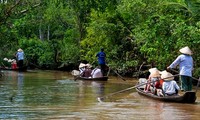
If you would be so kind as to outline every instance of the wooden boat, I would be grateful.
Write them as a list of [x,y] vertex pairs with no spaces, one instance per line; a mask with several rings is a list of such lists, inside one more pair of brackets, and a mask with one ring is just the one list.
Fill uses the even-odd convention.
[[77,76],[73,79],[78,80],[85,80],[98,81],[107,81],[108,80],[108,76],[106,76],[95,78],[91,78],[85,77]]
[[3,70],[14,71],[18,71],[23,72],[27,71],[27,66],[22,67],[24,68],[19,69],[17,68],[18,69],[13,69],[9,67],[1,67],[0,69]]
[[140,94],[142,95],[153,99],[162,101],[166,102],[170,102],[185,103],[194,103],[196,99],[196,92],[190,91],[184,93],[183,95],[179,96],[180,95],[174,96],[166,96],[162,97],[155,95],[151,93],[147,93],[143,91],[144,89],[140,87],[136,87],[136,91]]

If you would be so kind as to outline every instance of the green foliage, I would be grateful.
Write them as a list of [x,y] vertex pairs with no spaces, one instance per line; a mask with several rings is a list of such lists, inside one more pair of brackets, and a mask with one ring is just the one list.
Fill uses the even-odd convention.
[[52,48],[50,46],[48,42],[43,42],[40,40],[36,38],[31,39],[27,40],[26,38],[21,38],[23,39],[20,39],[19,43],[20,47],[24,50],[26,58],[27,59],[29,63],[33,64],[44,65],[54,64],[54,59],[53,61],[54,55],[52,51]]
[[200,26],[199,18],[200,4],[199,0],[109,0],[69,0],[65,1],[61,0],[31,0],[27,2],[27,0],[21,0],[16,3],[11,1],[7,4],[0,4],[0,46],[2,50],[0,53],[1,56],[11,58],[18,48],[20,47],[24,50],[28,61],[40,66],[43,66],[47,65],[51,67],[58,66],[62,64],[76,64],[82,60],[86,60],[92,64],[97,66],[97,60],[96,55],[102,47],[104,48],[107,56],[107,63],[112,67],[119,70],[126,70],[131,69],[136,70],[138,66],[144,63],[149,64],[153,64],[159,68],[162,69],[169,65],[179,54],[178,50],[182,47],[189,46],[194,53],[193,57],[195,61],[195,67],[199,68],[200,53],[195,51],[199,51]]
[[191,11],[191,12],[193,16],[194,21],[196,22],[200,21],[200,13],[199,15],[200,11],[200,1],[198,0],[185,0],[185,4],[186,4],[189,11]]

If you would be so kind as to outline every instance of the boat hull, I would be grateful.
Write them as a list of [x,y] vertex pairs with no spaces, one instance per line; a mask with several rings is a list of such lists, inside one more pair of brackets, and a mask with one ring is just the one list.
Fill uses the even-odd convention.
[[79,77],[75,77],[75,80],[84,80],[97,81],[107,81],[108,80],[108,76],[101,77],[95,78],[82,77],[78,76]]
[[191,91],[185,92],[182,96],[176,95],[178,96],[166,96],[162,97],[155,95],[151,93],[147,93],[143,91],[143,88],[138,88],[140,87],[136,88],[136,90],[139,94],[153,99],[162,101],[166,102],[170,102],[185,103],[194,103],[196,100],[196,92]]
[[20,71],[24,72],[27,71],[27,67],[22,67],[24,68],[18,69],[6,68],[1,68],[1,70],[12,71],[17,71],[22,72]]

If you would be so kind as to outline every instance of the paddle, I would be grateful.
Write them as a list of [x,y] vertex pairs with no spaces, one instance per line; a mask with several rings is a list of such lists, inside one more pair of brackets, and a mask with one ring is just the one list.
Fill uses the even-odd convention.
[[114,70],[113,70],[115,73],[116,74],[123,80],[126,81],[123,77]]
[[[200,82],[200,78],[198,79],[193,77],[191,78],[198,81],[196,88],[196,92],[197,92]],[[171,68],[168,69],[176,73],[180,73],[179,72]]]
[[[179,72],[175,70],[170,68],[169,70],[170,70],[176,73],[180,73]],[[199,79],[192,77],[192,79],[199,81]]]
[[[97,100],[100,102],[102,102],[103,99],[116,94],[130,90],[141,86],[145,85],[148,83],[144,83],[137,85],[126,89],[115,92],[108,95],[102,97],[98,97]],[[170,77],[162,78],[164,79],[173,77],[178,76],[179,76],[179,74],[175,74],[177,75],[174,75]],[[155,82],[157,81],[152,81],[147,84],[151,83]]]
[[197,92],[200,82],[200,78],[199,77],[198,82],[196,87],[196,91],[194,92]]
[[[122,80],[126,81],[122,76],[113,69],[110,67],[108,66],[110,65],[106,65],[109,69],[109,74],[111,69],[115,74],[117,74]],[[107,75],[108,77],[108,74]]]

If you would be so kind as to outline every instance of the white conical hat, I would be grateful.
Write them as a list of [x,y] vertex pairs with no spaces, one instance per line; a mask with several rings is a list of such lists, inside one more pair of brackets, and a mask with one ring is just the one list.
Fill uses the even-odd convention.
[[22,52],[23,51],[20,47],[18,50],[18,52]]
[[157,70],[155,70],[151,72],[150,77],[160,77],[160,72]]
[[80,63],[79,68],[86,67],[86,64]]
[[170,80],[174,80],[174,76],[170,73],[166,71],[164,71],[163,73],[162,71],[161,78],[162,79],[163,79],[167,81]]
[[11,58],[10,60],[9,58],[8,62],[12,62]]
[[85,65],[89,68],[92,68],[92,65],[88,63],[88,64]]
[[149,71],[151,73],[155,71],[161,72],[156,68],[150,68]]
[[7,61],[8,61],[8,58],[5,58],[2,60]]
[[168,72],[165,70],[163,71],[158,72],[161,74],[163,74],[164,72]]
[[192,55],[192,52],[188,46],[181,48],[179,51],[184,54],[191,55]]

